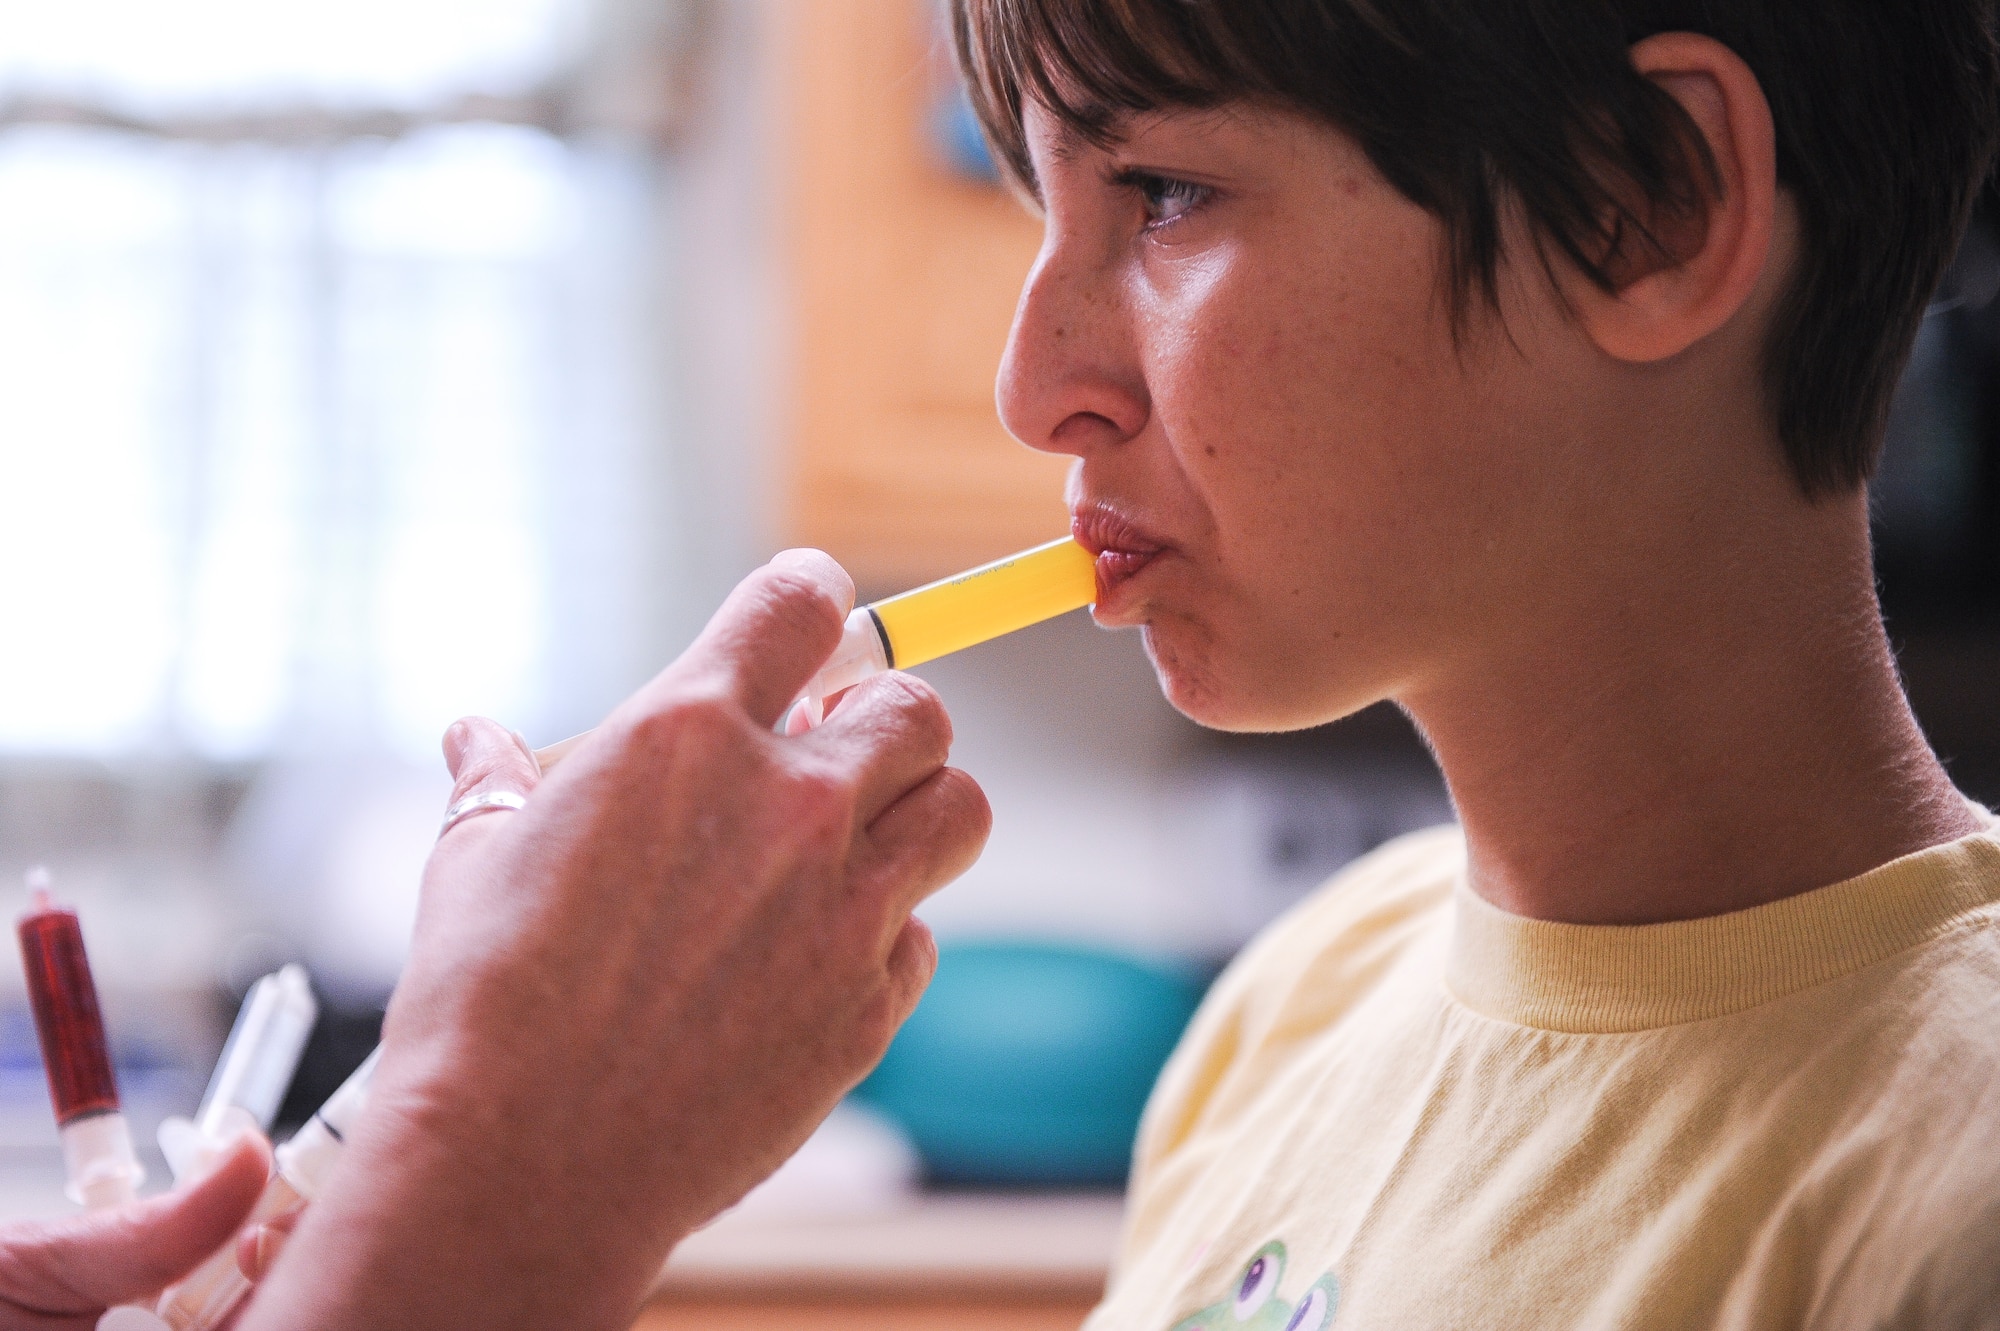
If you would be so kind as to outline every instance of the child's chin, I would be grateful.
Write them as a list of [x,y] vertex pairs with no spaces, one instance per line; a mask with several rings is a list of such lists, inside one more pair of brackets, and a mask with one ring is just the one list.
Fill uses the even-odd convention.
[[1245,715],[1244,700],[1229,685],[1226,676],[1216,670],[1209,652],[1188,640],[1188,635],[1155,623],[1147,625],[1144,631],[1145,646],[1164,696],[1171,706],[1194,722],[1208,728],[1226,731],[1254,731],[1268,728],[1258,725],[1253,717]]
[[1237,733],[1281,733],[1306,729],[1339,720],[1388,696],[1366,688],[1330,689],[1330,681],[1318,675],[1297,679],[1288,670],[1259,670],[1253,662],[1233,661],[1215,649],[1214,641],[1202,635],[1167,631],[1157,621],[1144,629],[1145,646],[1166,701],[1187,718],[1209,729]]

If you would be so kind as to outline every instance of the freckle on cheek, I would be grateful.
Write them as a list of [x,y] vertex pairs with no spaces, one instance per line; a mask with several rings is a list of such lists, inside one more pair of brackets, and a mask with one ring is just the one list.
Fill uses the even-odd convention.
[[1216,448],[1212,445],[1205,446],[1205,454],[1210,457],[1216,456],[1217,452]]

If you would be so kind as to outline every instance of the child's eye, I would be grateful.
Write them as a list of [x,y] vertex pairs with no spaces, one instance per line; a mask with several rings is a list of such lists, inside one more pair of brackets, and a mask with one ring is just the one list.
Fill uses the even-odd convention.
[[1121,172],[1119,183],[1137,193],[1145,209],[1148,229],[1166,225],[1189,213],[1206,201],[1213,192],[1211,187],[1140,171]]

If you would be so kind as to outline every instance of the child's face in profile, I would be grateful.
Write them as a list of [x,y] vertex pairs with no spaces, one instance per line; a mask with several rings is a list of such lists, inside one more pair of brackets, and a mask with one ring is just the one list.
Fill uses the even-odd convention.
[[1346,134],[1289,112],[1242,105],[1138,117],[1109,149],[1076,140],[1037,107],[1025,123],[1047,225],[1043,248],[1021,299],[1000,378],[999,405],[1009,430],[1034,447],[1077,455],[1069,493],[1083,543],[1102,550],[1100,622],[1142,626],[1168,698],[1197,721],[1232,729],[1288,728],[1331,719],[1386,696],[1405,696],[1474,653],[1504,652],[1537,580],[1576,574],[1560,537],[1565,513],[1607,498],[1590,465],[1595,350],[1563,317],[1535,259],[1502,267],[1504,328],[1476,296],[1455,343],[1437,220],[1390,187]]

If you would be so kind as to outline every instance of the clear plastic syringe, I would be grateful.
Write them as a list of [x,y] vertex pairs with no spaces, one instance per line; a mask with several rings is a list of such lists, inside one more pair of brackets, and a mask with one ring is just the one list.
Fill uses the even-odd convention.
[[[780,728],[794,734],[820,723],[827,699],[885,670],[910,668],[1091,604],[1097,589],[1094,558],[1071,538],[1066,537],[853,610],[834,653],[794,702]],[[545,772],[587,736],[587,732],[537,751],[536,757]]]
[[[301,1129],[274,1151],[274,1171],[246,1224],[263,1224],[305,1206],[320,1195],[344,1149],[345,1138],[364,1109],[379,1050],[369,1056]],[[189,1276],[162,1296],[157,1310],[159,1318],[175,1331],[206,1331],[221,1324],[250,1290],[250,1282],[241,1271],[234,1241],[213,1254]]]
[[173,1116],[161,1121],[157,1141],[177,1181],[198,1170],[247,1126],[268,1133],[292,1080],[319,1011],[305,969],[295,962],[255,982],[246,996],[194,1118]]
[[290,1084],[319,1013],[304,967],[291,963],[254,983],[241,1006],[193,1123],[202,1138],[216,1142],[224,1138],[229,1109],[242,1108],[267,1132]]

